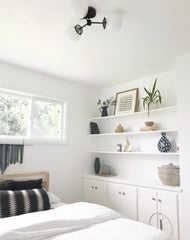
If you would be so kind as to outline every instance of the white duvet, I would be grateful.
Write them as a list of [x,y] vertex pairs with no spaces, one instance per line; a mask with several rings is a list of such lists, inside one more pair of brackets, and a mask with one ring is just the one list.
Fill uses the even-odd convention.
[[157,229],[141,223],[127,219],[122,217],[122,215],[108,208],[98,205],[86,203],[75,203],[62,206],[58,208],[46,211],[27,214],[8,218],[0,219],[0,240],[39,240],[43,239],[50,240],[124,240],[173,240],[161,231]]

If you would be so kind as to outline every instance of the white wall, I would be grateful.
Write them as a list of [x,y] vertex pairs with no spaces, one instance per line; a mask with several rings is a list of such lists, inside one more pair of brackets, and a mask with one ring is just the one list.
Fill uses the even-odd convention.
[[65,81],[61,79],[36,72],[27,70],[4,63],[0,63],[0,88],[5,88],[29,93],[54,99],[67,100],[69,101],[69,109],[68,116],[69,120],[68,125],[68,145],[43,145],[25,146],[24,161],[23,165],[11,165],[4,174],[13,173],[45,171],[50,171],[50,190],[54,192],[62,198],[66,202],[81,201],[81,177],[87,170],[89,166],[88,155],[88,139],[89,127],[88,118],[90,113],[93,114],[94,104],[96,101],[97,93],[97,89],[83,86]]
[[190,201],[190,150],[189,152],[190,146],[190,107],[189,103],[190,83],[190,53],[176,59],[176,65],[177,87],[177,96],[179,109],[178,112],[180,137],[180,155],[181,177],[181,184],[183,191],[181,200],[181,228],[182,240],[189,240],[190,238],[189,218],[190,214],[190,205],[189,207]]
[[109,87],[101,89],[100,94],[100,99],[104,100],[105,99],[112,96],[115,97],[117,92],[119,92],[135,88],[139,88],[139,98],[138,111],[144,110],[143,109],[143,107],[141,98],[145,96],[146,94],[143,88],[144,87],[149,88],[151,89],[153,85],[155,78],[157,78],[157,87],[161,92],[163,102],[161,107],[170,106],[176,105],[176,74],[175,70],[171,70],[171,71],[155,74],[157,75],[147,77],[145,78],[138,79],[134,81],[130,81],[125,83],[116,85]]
[[[114,173],[122,177],[138,180],[160,182],[157,171],[157,167],[171,162],[176,165],[179,165],[178,157],[173,157],[165,156],[163,157],[150,155],[140,156],[134,156],[100,155],[99,156],[103,164],[109,165],[112,169]],[[157,76],[157,87],[161,93],[163,102],[160,107],[175,106],[176,104],[176,76],[175,69],[167,72],[157,74],[157,75],[144,78],[118,85],[102,89],[100,92],[100,99],[104,100],[112,96],[116,96],[116,93],[119,92],[135,88],[139,88],[139,104],[138,111],[143,110],[142,102],[141,98],[145,96],[143,87],[152,88],[155,79]],[[128,138],[132,145],[132,151],[158,152],[157,144],[161,136],[160,134],[156,135],[151,135],[151,137],[147,135],[139,136],[129,136]],[[138,131],[144,124],[145,119],[137,117],[136,119],[132,118],[119,118],[115,120],[103,121],[99,122],[100,130],[106,129],[109,132],[113,132],[120,122],[128,131]],[[119,137],[114,136],[110,141],[110,137],[98,138],[99,145],[97,150],[101,150],[116,151],[117,147],[117,143],[121,143],[124,147],[127,139],[123,136]],[[153,119],[160,129],[177,129],[177,123],[176,114],[162,117],[162,119],[158,117]],[[168,138],[172,140],[177,137],[168,133]],[[92,149],[95,148],[95,141],[92,144]],[[92,156],[92,165],[95,156]],[[161,120],[165,123],[160,124]]]

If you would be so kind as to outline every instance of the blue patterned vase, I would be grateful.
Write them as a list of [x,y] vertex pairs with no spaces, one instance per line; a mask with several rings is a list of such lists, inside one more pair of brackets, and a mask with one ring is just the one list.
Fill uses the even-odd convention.
[[166,137],[166,133],[162,132],[164,133],[161,133],[162,136],[158,143],[158,145],[157,145],[160,152],[169,152],[171,149],[171,143]]

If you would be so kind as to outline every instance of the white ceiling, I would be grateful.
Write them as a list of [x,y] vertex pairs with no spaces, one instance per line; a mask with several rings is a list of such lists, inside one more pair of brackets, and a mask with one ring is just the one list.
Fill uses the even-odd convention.
[[0,60],[9,62],[43,72],[62,77],[63,79],[101,86],[113,84],[131,80],[142,77],[162,71],[168,70],[172,65],[175,57],[184,53],[190,51],[190,0],[89,0],[90,5],[97,8],[97,13],[96,20],[100,22],[107,12],[113,9],[120,10],[123,17],[123,27],[116,32],[108,32],[98,25],[85,28],[83,35],[78,42],[74,42],[68,38],[65,32],[72,20],[68,5],[68,0],[0,0]]

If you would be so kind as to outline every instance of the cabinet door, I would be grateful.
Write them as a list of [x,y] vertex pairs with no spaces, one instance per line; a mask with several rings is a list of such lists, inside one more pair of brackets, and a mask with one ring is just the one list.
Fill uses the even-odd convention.
[[103,205],[107,206],[107,183],[102,181],[86,179],[84,181],[84,201],[86,201],[92,203]]
[[157,219],[157,215],[152,215],[157,212],[157,194],[155,190],[141,188],[139,189],[138,190],[138,220],[146,224],[150,224],[153,226],[158,227]]
[[158,191],[158,212],[163,214],[165,215],[159,215],[158,223],[160,228],[164,231],[169,234],[176,239],[178,239],[178,198],[177,194],[168,192]]
[[131,219],[137,220],[137,188],[128,186],[122,184],[108,183],[108,206],[114,210],[120,212],[126,216]]

